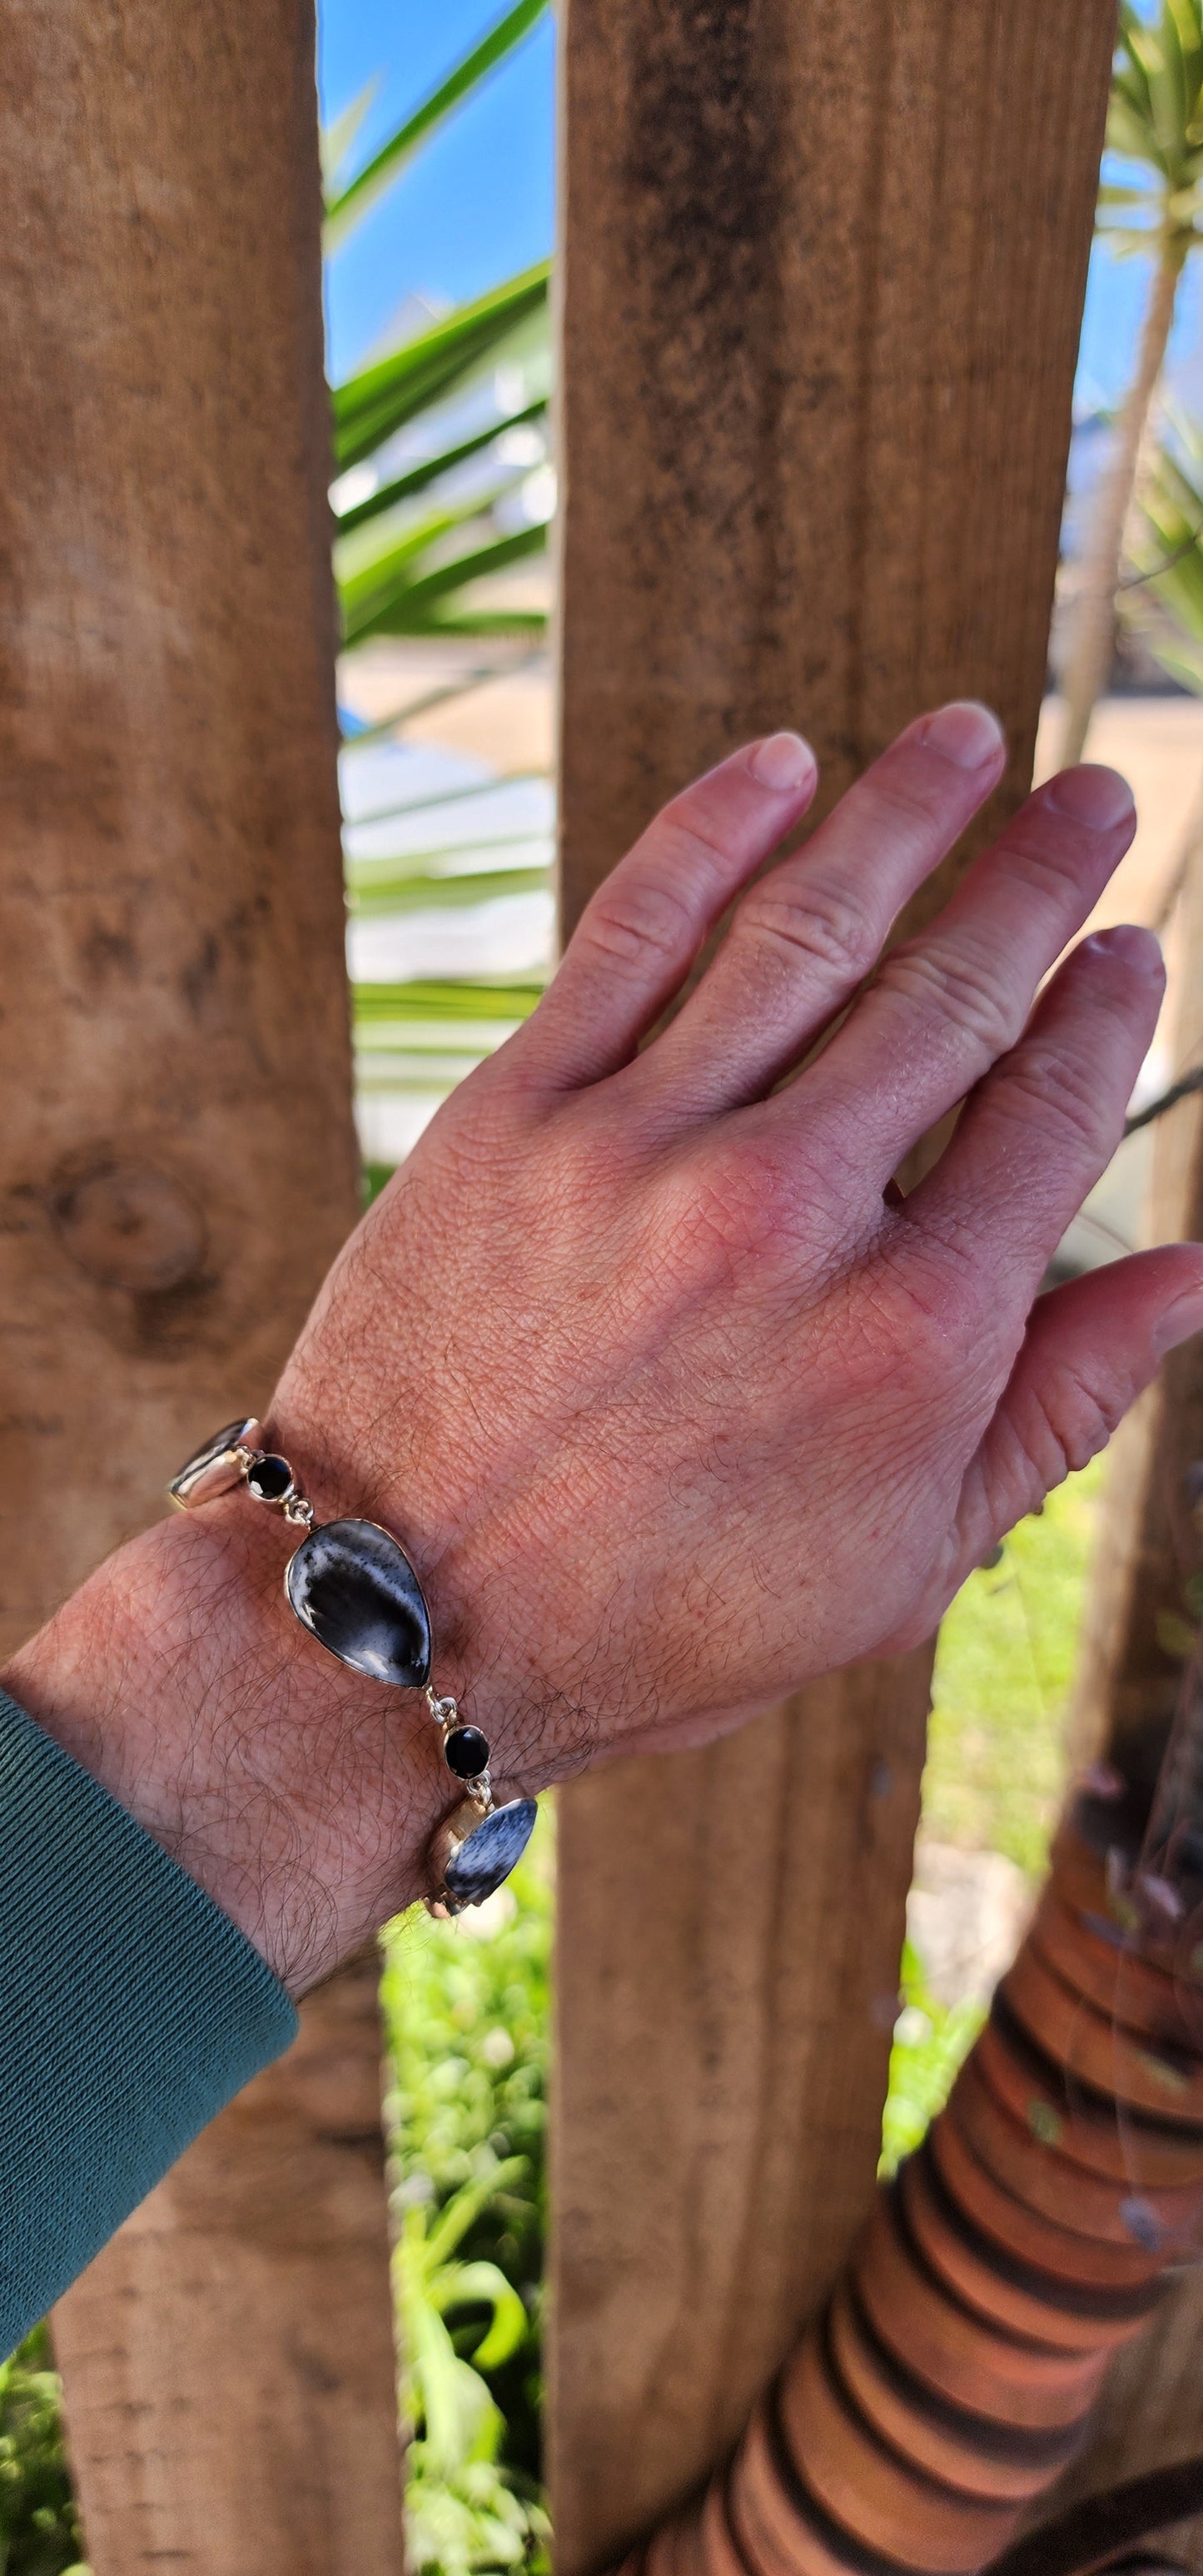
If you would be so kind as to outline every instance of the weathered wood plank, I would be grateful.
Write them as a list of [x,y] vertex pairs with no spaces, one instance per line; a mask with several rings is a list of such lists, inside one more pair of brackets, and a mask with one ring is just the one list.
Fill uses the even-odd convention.
[[[1034,0],[989,13],[960,0],[838,0],[804,11],[779,0],[569,0],[565,41],[562,862],[567,923],[664,794],[746,735],[799,723],[817,743],[828,804],[903,722],[946,694],[984,695],[1006,719],[1012,756],[992,819],[1026,788],[1043,679],[1073,374],[1114,24],[1110,0],[1083,0],[1054,19]],[[556,2542],[564,2576],[602,2562],[720,2453],[843,2251],[871,2188],[924,1733],[927,1661],[830,1680],[740,1741],[579,1783],[562,1798],[552,2426]]]
[[[10,1647],[112,1546],[161,1508],[164,1475],[212,1423],[263,1401],[319,1277],[356,1212],[337,818],[311,8],[300,0],[161,11],[136,0],[2,0],[0,402],[4,457],[0,599],[0,1627]],[[315,2002],[299,2052],[215,2127],[57,2314],[90,2563],[103,2576],[174,2562],[217,2576],[396,2575],[401,2555],[374,2016],[360,1980]]]
[[178,2566],[201,2575],[400,2576],[400,2459],[383,2214],[377,1958],[372,1950],[307,2000],[295,2049],[247,2088],[152,2194],[54,2313],[55,2351],[66,2380],[70,2454],[81,2489],[89,2563],[99,2576]]

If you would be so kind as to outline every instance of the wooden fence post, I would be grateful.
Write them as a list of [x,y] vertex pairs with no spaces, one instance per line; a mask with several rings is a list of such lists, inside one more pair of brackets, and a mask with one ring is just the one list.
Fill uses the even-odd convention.
[[[214,1422],[259,1405],[356,1206],[338,841],[312,13],[307,0],[208,0],[188,11],[131,0],[0,0],[3,46],[0,650],[0,1515],[0,1632],[12,1646],[107,1550],[161,1508],[164,1476]],[[227,2112],[61,2305],[54,2322],[90,2561],[98,2576],[172,2564],[219,2576],[398,2576],[401,2546],[374,2001],[369,1970],[335,1983],[309,2007],[299,2049]]]
[[[662,797],[746,735],[800,723],[821,753],[827,804],[911,715],[952,693],[987,697],[1007,722],[1012,758],[987,828],[1026,790],[1044,672],[1075,359],[1114,31],[1113,0],[985,11],[965,0],[725,0],[568,0],[566,25],[562,452],[565,471],[562,734],[563,888],[567,923]],[[550,2362],[555,2523],[561,2576],[600,2566],[692,2483],[733,2438],[798,2322],[838,2266],[872,2188],[922,1757],[929,1663],[924,1655],[827,1680],[743,1739],[578,1783],[561,1798],[553,2335]]]

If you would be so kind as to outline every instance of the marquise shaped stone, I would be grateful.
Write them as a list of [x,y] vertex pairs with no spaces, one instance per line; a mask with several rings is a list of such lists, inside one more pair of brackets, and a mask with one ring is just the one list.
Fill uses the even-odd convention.
[[503,1884],[524,1852],[537,1818],[536,1800],[515,1800],[491,1811],[459,1846],[445,1866],[444,1881],[446,1892],[456,1907],[480,1904]]
[[416,1573],[398,1542],[378,1525],[360,1518],[330,1522],[313,1529],[291,1558],[285,1574],[286,1595],[297,1617],[332,1654],[360,1674],[403,1687],[422,1687],[430,1677],[431,1631],[428,1609]]

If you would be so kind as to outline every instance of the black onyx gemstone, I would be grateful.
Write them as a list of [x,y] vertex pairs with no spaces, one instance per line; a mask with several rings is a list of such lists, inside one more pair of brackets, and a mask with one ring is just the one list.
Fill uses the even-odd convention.
[[444,1747],[445,1758],[450,1769],[461,1779],[470,1780],[479,1777],[487,1768],[490,1756],[490,1747],[482,1732],[474,1726],[463,1726],[451,1730],[446,1737]]
[[519,1800],[496,1809],[477,1826],[448,1861],[444,1875],[445,1890],[455,1907],[480,1904],[503,1884],[526,1848],[538,1814],[535,1800]]
[[269,1504],[279,1502],[291,1489],[293,1480],[290,1466],[282,1456],[269,1454],[259,1458],[247,1469],[246,1482],[249,1490],[256,1499]]
[[359,1518],[330,1522],[312,1530],[290,1560],[285,1575],[286,1595],[297,1617],[330,1652],[357,1672],[400,1686],[421,1687],[430,1673],[431,1635],[428,1609],[415,1571],[397,1541],[378,1525]]

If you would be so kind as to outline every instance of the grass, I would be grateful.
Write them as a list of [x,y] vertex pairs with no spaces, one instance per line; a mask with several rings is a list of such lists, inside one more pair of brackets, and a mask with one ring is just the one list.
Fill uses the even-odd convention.
[[1065,1787],[1064,1728],[1103,1468],[1101,1458],[1051,1494],[1042,1514],[1026,1519],[1008,1536],[997,1565],[971,1575],[941,1627],[923,1791],[923,1831],[936,1841],[1004,1853],[1034,1881],[1040,1876]]
[[[1026,1519],[1007,1537],[995,1563],[972,1574],[943,1621],[938,1648],[923,1790],[921,1831],[935,1841],[1002,1853],[1038,1882],[1066,1788],[1065,1724],[1103,1472],[1101,1459],[1054,1491],[1041,1514]],[[922,2141],[982,2023],[986,2008],[971,1997],[948,2007],[928,1989],[922,1957],[906,1942],[900,1981],[902,2007],[895,2031],[883,2125],[881,2172],[888,2175]]]

